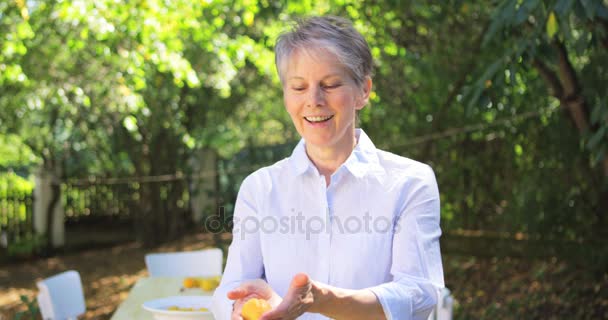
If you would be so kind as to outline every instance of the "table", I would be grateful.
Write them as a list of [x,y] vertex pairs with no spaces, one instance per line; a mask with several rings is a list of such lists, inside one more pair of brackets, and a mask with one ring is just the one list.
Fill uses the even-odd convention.
[[213,292],[196,289],[189,289],[183,292],[180,291],[184,277],[146,277],[138,280],[132,288],[126,300],[122,302],[110,320],[134,320],[132,319],[142,320],[153,319],[152,314],[141,307],[142,303],[146,301],[170,296],[183,295],[212,295]]

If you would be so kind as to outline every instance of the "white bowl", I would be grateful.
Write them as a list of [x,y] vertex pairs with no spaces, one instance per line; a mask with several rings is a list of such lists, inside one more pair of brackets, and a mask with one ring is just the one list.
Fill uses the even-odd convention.
[[168,310],[169,307],[174,306],[182,308],[206,308],[210,310],[212,297],[208,296],[174,296],[148,301],[143,303],[142,306],[145,310],[151,312],[156,320],[213,320],[214,318],[210,311],[179,311]]

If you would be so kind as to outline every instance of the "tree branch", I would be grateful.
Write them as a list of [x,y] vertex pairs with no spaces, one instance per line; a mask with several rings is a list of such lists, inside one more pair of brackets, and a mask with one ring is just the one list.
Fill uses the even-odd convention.
[[556,73],[547,66],[544,62],[537,58],[533,58],[532,64],[536,69],[539,73],[541,77],[545,80],[548,85],[552,95],[561,101],[564,96],[564,90],[562,85]]
[[579,94],[580,88],[577,78],[576,73],[569,59],[567,50],[563,42],[559,41],[556,41],[551,44],[557,49],[558,57],[558,64],[560,76],[563,86],[565,97],[563,97],[567,99],[574,95]]
[[590,112],[586,100],[581,91],[576,72],[569,59],[567,50],[562,41],[554,41],[553,46],[557,49],[558,57],[558,64],[560,77],[564,92],[562,103],[567,106],[576,125],[580,132],[586,132],[589,128],[590,119],[589,118]]
[[35,154],[40,157],[43,162],[43,163],[47,161],[47,157],[45,156],[43,151],[40,149],[28,139],[21,139],[22,143],[29,147],[31,151]]

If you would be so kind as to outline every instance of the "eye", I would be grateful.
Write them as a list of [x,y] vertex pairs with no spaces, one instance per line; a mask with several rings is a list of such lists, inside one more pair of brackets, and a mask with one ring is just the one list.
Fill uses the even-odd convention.
[[333,84],[329,84],[323,85],[324,90],[325,89],[333,89],[337,88],[341,86],[341,83],[331,83]]

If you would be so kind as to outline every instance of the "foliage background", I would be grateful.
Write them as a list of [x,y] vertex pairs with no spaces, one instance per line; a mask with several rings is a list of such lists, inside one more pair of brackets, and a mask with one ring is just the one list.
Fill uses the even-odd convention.
[[[138,177],[191,174],[201,152],[218,154],[225,167],[254,168],[288,155],[289,147],[255,158],[253,150],[294,143],[298,138],[282,106],[280,87],[273,65],[272,49],[275,37],[295,18],[315,14],[334,14],[350,18],[370,42],[376,65],[375,84],[370,106],[361,113],[361,125],[381,148],[432,164],[442,189],[444,230],[482,230],[502,235],[587,242],[606,235],[608,111],[606,107],[608,10],[605,1],[564,0],[554,1],[447,1],[439,5],[420,1],[221,1],[171,1],[141,0],[118,5],[111,1],[33,1],[13,0],[0,3],[0,120],[2,167],[26,176],[39,166],[57,174],[64,181],[91,177]],[[157,195],[165,191],[153,184],[140,185],[139,239],[152,245],[167,239],[151,239],[150,235],[176,236],[154,221],[182,219],[175,206],[160,211]],[[221,205],[230,205],[245,170],[234,176],[221,175],[224,187]],[[187,186],[174,187],[165,202],[177,201]]]

